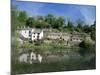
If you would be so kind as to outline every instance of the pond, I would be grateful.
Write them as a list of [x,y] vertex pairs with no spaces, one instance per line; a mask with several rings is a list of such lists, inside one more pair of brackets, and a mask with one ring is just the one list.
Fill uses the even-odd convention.
[[[75,53],[74,51],[69,49],[70,50],[57,50],[59,51],[53,50],[51,51],[47,50],[41,53],[41,52],[32,51],[24,50],[21,51],[21,49],[18,53],[18,63],[14,63],[13,61],[12,66],[12,73],[20,74],[23,73],[32,73],[47,72],[52,72],[61,71],[80,70],[95,69],[95,55],[93,54],[88,55],[90,54],[88,54],[84,56],[82,56],[76,51]],[[32,60],[31,57],[31,52],[33,56],[32,55]]]
[[31,51],[33,50],[29,51],[28,50],[24,51],[26,50],[20,51],[19,50],[19,54],[18,58],[19,62],[29,63],[31,60],[33,63],[37,63],[35,62],[39,63],[41,60],[41,63],[46,63],[47,61],[47,63],[60,61],[67,60],[68,61],[70,59],[79,59],[83,57],[81,56],[80,55],[78,52],[74,52],[73,50],[69,49],[67,50],[50,50],[52,51],[48,50],[47,50],[41,53],[42,52]]

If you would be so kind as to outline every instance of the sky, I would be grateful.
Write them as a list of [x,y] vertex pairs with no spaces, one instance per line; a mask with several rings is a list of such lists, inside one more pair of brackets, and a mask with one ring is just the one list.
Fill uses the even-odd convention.
[[43,3],[39,2],[28,2],[20,1],[12,0],[12,5],[18,7],[16,8],[20,11],[26,11],[28,15],[28,16],[32,17],[33,16],[46,16],[48,14],[53,14],[53,15],[58,17],[61,16],[65,18],[67,22],[68,18],[69,19],[73,22],[75,23],[76,22],[79,20],[80,20],[86,24],[90,25],[93,24],[96,19],[96,6],[88,5],[84,5],[70,4],[66,4],[52,3],[45,3],[41,2]]

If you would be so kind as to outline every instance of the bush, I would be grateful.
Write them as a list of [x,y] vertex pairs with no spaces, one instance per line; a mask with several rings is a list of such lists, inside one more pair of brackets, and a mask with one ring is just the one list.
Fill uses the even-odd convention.
[[35,42],[35,46],[36,44],[37,46],[42,44],[43,42],[43,40],[36,40]]
[[91,42],[93,41],[87,40],[82,41],[79,45],[80,49],[79,48],[79,53],[82,55],[84,55],[88,53],[95,53],[95,43]]

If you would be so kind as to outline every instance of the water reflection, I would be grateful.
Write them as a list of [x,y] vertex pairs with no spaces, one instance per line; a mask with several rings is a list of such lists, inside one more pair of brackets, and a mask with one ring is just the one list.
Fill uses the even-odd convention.
[[29,64],[36,63],[49,62],[47,63],[51,62],[55,62],[59,61],[68,60],[72,58],[73,59],[78,59],[82,57],[78,54],[80,53],[74,52],[71,50],[67,50],[65,51],[66,50],[62,51],[57,50],[59,51],[53,50],[55,51],[51,50],[53,51],[45,51],[41,53],[42,52],[38,52],[30,50],[26,50],[26,52],[24,49],[23,51],[19,51],[19,55],[18,59],[19,57],[19,62],[22,63],[22,62],[27,63],[31,63]]

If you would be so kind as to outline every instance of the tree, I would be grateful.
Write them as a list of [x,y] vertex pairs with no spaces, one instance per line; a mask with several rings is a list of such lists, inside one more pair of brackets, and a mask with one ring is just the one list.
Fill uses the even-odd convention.
[[79,19],[77,23],[76,31],[81,32],[83,32],[83,26],[81,25],[83,25],[81,21]]
[[36,16],[37,20],[44,21],[45,18],[42,16],[37,16],[37,18]]
[[20,21],[20,26],[25,26],[25,25],[27,18],[27,13],[24,11],[20,11],[18,17],[19,23]]
[[68,19],[67,27],[68,31],[74,32],[72,31],[74,31],[74,27],[72,22],[69,20]]
[[47,14],[49,15],[45,16],[45,22],[46,22],[51,25],[52,28],[55,22],[55,17],[51,14]]
[[84,55],[88,53],[88,54],[91,53],[95,53],[95,43],[90,39],[86,39],[82,41],[79,45],[80,48],[79,53],[82,55]]
[[36,20],[35,23],[35,27],[38,28],[43,28],[44,24],[44,22],[42,21]]
[[49,28],[50,26],[50,24],[49,23],[45,21],[45,17],[41,16],[37,16],[35,22],[34,23],[36,28]]
[[26,26],[29,27],[34,27],[33,24],[34,23],[35,25],[34,21],[35,22],[33,17],[29,17],[26,21]]
[[96,20],[92,26],[91,24],[90,30],[91,28],[91,33],[90,36],[91,34],[91,39],[94,40],[96,39]]
[[21,22],[25,22],[27,18],[27,13],[24,11],[20,11],[18,16],[18,20]]
[[88,25],[84,25],[83,30],[85,33],[90,33],[91,31],[90,26]]
[[38,28],[49,28],[50,26],[47,22],[43,21],[36,20],[35,23],[35,27]]
[[19,23],[18,18],[18,14],[17,7],[16,6],[12,6],[11,11],[11,27],[12,33],[14,33]]
[[56,29],[62,28],[65,24],[65,19],[63,17],[59,17],[55,19],[55,23],[53,24],[53,28],[58,28]]

